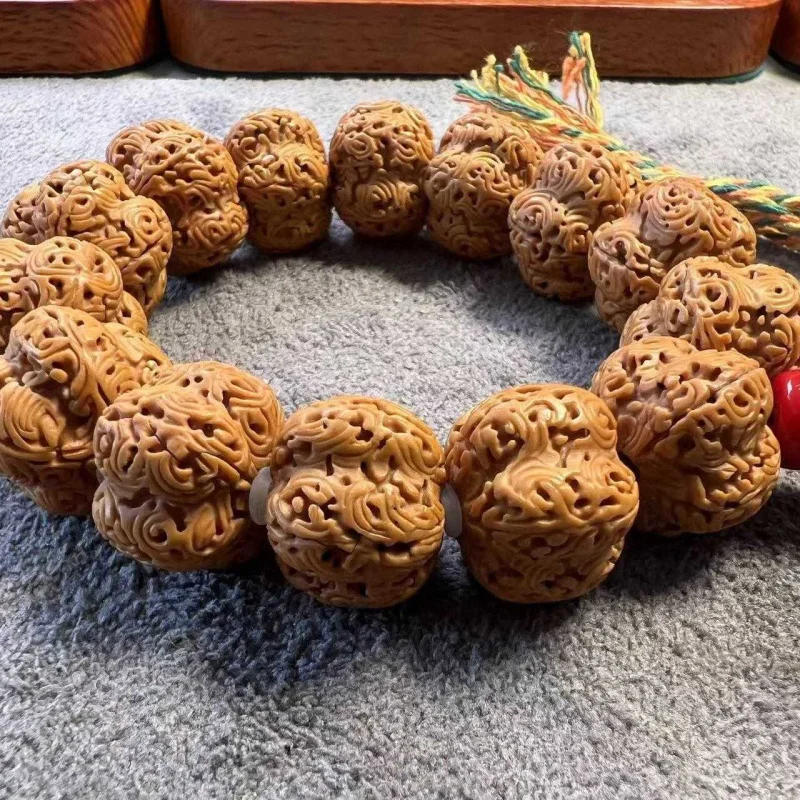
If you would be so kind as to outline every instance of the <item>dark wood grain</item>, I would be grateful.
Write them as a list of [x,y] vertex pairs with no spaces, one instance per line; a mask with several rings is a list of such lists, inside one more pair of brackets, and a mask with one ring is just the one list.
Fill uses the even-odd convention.
[[784,0],[778,23],[776,27],[772,45],[773,50],[778,57],[800,68],[800,0]]
[[0,74],[48,73],[67,74],[108,71],[130,66],[148,59],[156,52],[161,34],[157,0],[0,0]]
[[566,33],[574,29],[591,31],[598,64],[603,75],[650,77],[724,77],[748,72],[758,67],[766,56],[781,0],[481,0],[161,0],[171,50],[178,59],[196,67],[222,71],[289,72],[356,72],[461,74],[478,65],[489,52],[503,57],[517,44],[527,45],[538,68],[557,69],[565,51]]

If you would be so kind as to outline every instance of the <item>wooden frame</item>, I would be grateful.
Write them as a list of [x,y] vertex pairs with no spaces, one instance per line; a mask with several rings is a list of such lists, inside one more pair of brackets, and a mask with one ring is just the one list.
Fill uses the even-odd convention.
[[591,31],[599,69],[603,75],[643,77],[725,77],[747,73],[759,67],[766,57],[781,0],[530,0],[161,0],[172,54],[187,64],[210,70],[268,72],[352,72],[462,74],[479,65],[488,52],[505,57],[515,44],[528,45],[537,67],[556,69],[565,53],[566,32],[577,29]]

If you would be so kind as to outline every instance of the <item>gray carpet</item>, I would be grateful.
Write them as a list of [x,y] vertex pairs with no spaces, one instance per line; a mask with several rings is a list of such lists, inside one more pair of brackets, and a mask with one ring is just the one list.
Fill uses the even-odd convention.
[[[252,568],[239,574],[173,575],[153,572],[117,556],[82,520],[53,521],[3,482],[0,488],[0,798],[557,798],[785,797],[800,794],[800,666],[800,480],[785,475],[772,502],[754,521],[728,534],[672,540],[632,539],[611,579],[591,596],[555,607],[517,608],[496,602],[469,582],[454,543],[448,542],[429,586],[404,607],[376,613],[330,609],[286,588],[272,570]],[[171,280],[168,298],[152,320],[152,335],[176,360],[225,359],[269,379],[287,410],[338,392],[379,394],[411,407],[444,438],[452,421],[475,402],[508,385],[534,381],[586,382],[616,340],[587,307],[566,307],[532,295],[509,264],[476,265],[448,257],[423,239],[389,247],[358,242],[337,222],[329,242],[298,258],[267,259],[244,247],[227,267],[193,280]],[[448,81],[406,81],[217,79],[153,70],[114,79],[8,79],[0,82],[0,197],[4,203],[18,188],[60,163],[83,156],[100,157],[112,133],[127,124],[158,116],[177,117],[221,136],[241,114],[269,104],[294,108],[315,120],[327,140],[340,114],[356,101],[391,97],[415,103],[429,116],[438,136],[459,112]],[[800,191],[800,86],[796,79],[774,69],[745,85],[608,83],[603,94],[609,126],[633,144],[696,171],[764,177]],[[762,256],[800,271],[800,261],[762,247]]]

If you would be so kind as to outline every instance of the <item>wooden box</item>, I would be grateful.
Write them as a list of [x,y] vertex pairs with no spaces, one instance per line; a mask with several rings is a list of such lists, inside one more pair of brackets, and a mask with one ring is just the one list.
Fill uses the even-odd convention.
[[160,25],[157,0],[0,0],[0,74],[59,73],[67,74],[100,72],[128,67],[149,59],[157,52],[160,36]]
[[487,0],[162,0],[162,8],[172,54],[187,64],[211,70],[261,72],[409,73],[462,74],[479,65],[489,52],[504,58],[517,43],[527,46],[536,67],[555,70],[565,54],[567,32],[584,29],[592,34],[594,51],[601,74],[611,76],[707,78],[740,75],[754,70],[765,60],[781,0]]

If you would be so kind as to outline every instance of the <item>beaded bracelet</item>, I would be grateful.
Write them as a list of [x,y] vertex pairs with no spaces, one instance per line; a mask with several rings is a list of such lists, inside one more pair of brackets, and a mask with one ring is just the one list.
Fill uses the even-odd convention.
[[[598,586],[615,566],[631,527],[663,534],[716,532],[751,517],[768,501],[778,478],[784,444],[784,466],[799,466],[795,421],[800,352],[800,282],[776,267],[754,263],[756,236],[747,218],[696,180],[677,176],[646,182],[625,157],[592,141],[542,147],[517,120],[490,110],[473,110],[449,126],[436,154],[430,127],[420,111],[395,101],[357,105],[340,120],[327,155],[314,124],[291,111],[266,108],[236,123],[223,143],[178,121],[153,121],[121,131],[108,146],[107,162],[81,161],[60,167],[13,199],[1,224],[0,278],[0,470],[51,514],[92,514],[99,533],[123,554],[162,569],[225,569],[259,554],[268,540],[287,582],[329,604],[386,607],[415,595],[433,570],[445,531],[458,539],[468,570],[488,591],[505,600],[526,603],[572,599]],[[269,385],[233,366],[214,362],[175,364],[147,337],[147,315],[163,296],[167,271],[182,275],[218,265],[246,238],[266,253],[294,253],[326,236],[333,209],[357,234],[377,238],[411,235],[426,227],[432,239],[455,254],[478,259],[514,254],[522,277],[534,292],[572,302],[594,296],[599,315],[621,331],[620,347],[600,365],[589,390],[563,384],[511,387],[484,400],[454,424],[444,450],[429,427],[407,409],[383,399],[341,395],[300,408],[287,418]]]

